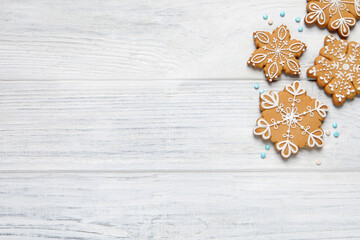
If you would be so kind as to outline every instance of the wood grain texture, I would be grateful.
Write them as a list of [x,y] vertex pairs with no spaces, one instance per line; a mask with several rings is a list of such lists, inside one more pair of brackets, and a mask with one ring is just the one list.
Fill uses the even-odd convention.
[[202,173],[174,173],[170,174],[8,174],[0,175],[0,236],[2,240],[15,239],[107,239],[135,239],[208,240],[212,239],[233,240],[237,239],[252,240],[274,239],[279,240],[321,240],[326,239],[347,240],[360,239],[360,189],[358,184],[360,177],[358,173],[228,173],[221,174]]
[[[1,159],[0,170],[117,170],[122,171],[181,170],[226,170],[291,169],[360,170],[360,163],[358,156],[360,129],[356,122],[360,116],[358,110],[359,98],[348,102],[340,109],[335,108],[329,96],[312,81],[302,81],[302,85],[306,88],[311,96],[319,99],[329,106],[329,114],[322,127],[332,130],[331,122],[338,122],[339,139],[325,136],[325,146],[320,150],[302,150],[294,157],[287,161],[281,160],[280,156],[273,148],[267,152],[267,159],[261,159],[259,155],[265,150],[263,140],[252,135],[252,129],[260,116],[258,91],[253,88],[254,81],[126,81],[50,82],[0,82],[0,155]],[[267,91],[281,89],[291,82],[283,80],[270,85],[261,83],[261,87]],[[315,165],[316,159],[323,162],[321,168]]]
[[[160,0],[156,1],[140,0],[105,1],[99,0],[77,1],[69,0],[38,0],[29,2],[25,0],[1,0],[0,6],[0,79],[8,80],[41,79],[47,80],[62,79],[169,79],[173,78],[178,79],[199,78],[203,79],[248,78],[264,79],[264,74],[260,71],[255,71],[246,64],[248,58],[255,48],[251,34],[258,29],[270,31],[281,24],[286,24],[294,37],[308,44],[308,49],[301,59],[301,67],[303,74],[311,66],[323,43],[323,38],[330,32],[314,27],[307,27],[302,23],[295,23],[294,18],[298,16],[304,17],[306,13],[306,0],[288,0],[266,1],[222,0],[224,1]],[[360,28],[355,28],[351,33],[349,40],[357,40],[360,36]],[[261,17],[266,12],[275,23],[270,27]],[[286,15],[283,19],[279,15],[280,10],[286,10]],[[297,30],[298,26],[304,26],[304,32],[300,33]],[[280,79],[290,79],[286,75]],[[304,74],[300,77],[306,79]]]
[[[314,82],[302,81],[309,94],[327,104],[331,110],[322,127],[330,130],[332,121],[339,123],[340,138],[326,137],[324,149],[318,150],[301,150],[296,157],[284,162],[272,147],[265,160],[259,157],[265,146],[262,140],[253,136],[252,129],[260,113],[258,107],[258,92],[252,88],[256,81],[266,91],[281,89],[294,79],[284,75],[270,86],[265,82],[263,73],[248,67],[246,61],[254,49],[252,33],[257,30],[270,30],[281,24],[287,24],[294,38],[307,42],[308,48],[300,60],[303,74],[313,62],[328,32],[315,27],[304,27],[303,34],[296,31],[303,23],[295,23],[294,18],[305,15],[306,0],[247,1],[241,0],[210,1],[206,0],[121,0],[34,0],[0,0],[0,240],[27,239],[110,240],[114,239],[159,240],[208,240],[212,239],[231,240],[360,240],[360,178],[358,109],[359,99],[346,103],[342,108],[335,108],[330,99]],[[261,18],[266,12],[275,22],[271,27]],[[360,39],[359,25],[352,32],[349,40]],[[279,16],[280,10],[287,11],[284,19]],[[321,167],[314,163],[320,159]]]

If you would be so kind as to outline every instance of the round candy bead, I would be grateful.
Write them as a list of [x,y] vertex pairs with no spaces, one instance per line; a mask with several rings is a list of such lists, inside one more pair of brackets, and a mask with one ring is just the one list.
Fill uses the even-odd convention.
[[270,145],[265,145],[265,149],[268,150],[270,150]]
[[339,137],[339,132],[336,131],[333,133],[334,137],[337,137],[335,138]]
[[295,20],[296,22],[300,22],[301,20],[301,18],[299,16],[295,18]]
[[261,157],[263,160],[266,156],[266,154],[265,153],[261,153]]
[[333,128],[337,128],[337,123],[335,122],[333,123],[332,124]]
[[281,17],[284,17],[285,16],[285,12],[283,11],[281,11],[280,14]]
[[265,92],[264,90],[260,89],[259,92],[259,94],[261,94]]
[[259,84],[257,83],[255,83],[254,86],[255,89],[258,89],[259,88]]
[[266,14],[264,14],[263,17],[264,20],[267,20],[268,19],[268,15]]
[[304,31],[303,30],[303,27],[299,27],[298,30],[300,32]]

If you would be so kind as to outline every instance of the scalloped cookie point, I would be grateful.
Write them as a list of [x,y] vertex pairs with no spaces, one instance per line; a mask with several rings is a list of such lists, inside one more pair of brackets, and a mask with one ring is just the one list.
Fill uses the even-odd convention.
[[258,31],[253,34],[255,44],[257,48],[252,54],[247,62],[249,66],[257,68],[263,68],[268,82],[271,82],[276,79],[284,72],[291,75],[300,75],[300,66],[298,58],[303,54],[307,47],[305,43],[291,38],[290,32],[285,25],[276,28],[272,33],[263,31]]
[[308,13],[305,17],[304,22],[309,25],[317,23],[316,24],[321,27],[327,27],[329,31],[337,31],[341,38],[347,38],[350,33],[350,29],[355,26],[357,20],[360,19],[360,5],[359,0],[335,0],[330,1],[308,0],[307,7],[307,11]]
[[260,95],[260,109],[262,113],[260,118],[256,121],[256,125],[253,131],[254,135],[260,136],[265,140],[269,140],[274,142],[276,150],[280,152],[282,157],[286,159],[298,152],[300,148],[323,147],[323,137],[324,133],[321,127],[321,123],[326,117],[328,108],[318,100],[311,98],[301,86],[299,81],[296,81],[285,87],[283,91],[277,92],[273,91]]

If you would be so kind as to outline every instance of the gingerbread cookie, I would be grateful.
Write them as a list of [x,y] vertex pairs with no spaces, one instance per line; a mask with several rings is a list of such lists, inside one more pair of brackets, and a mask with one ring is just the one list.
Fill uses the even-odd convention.
[[305,23],[310,25],[316,22],[320,27],[326,27],[331,31],[335,31],[337,30],[340,37],[345,38],[349,36],[350,32],[350,27],[355,26],[356,22],[360,17],[360,0],[308,0],[307,9],[308,13],[305,18]]
[[272,81],[280,76],[283,70],[286,73],[293,75],[300,75],[300,67],[298,59],[306,49],[306,45],[300,41],[296,40],[291,40],[291,36],[289,31],[285,25],[281,25],[281,26],[275,29],[272,34],[268,32],[258,31],[254,33],[254,40],[255,44],[258,49],[254,51],[248,61],[248,65],[252,66],[256,68],[264,68],[265,75],[268,82],[272,82]]
[[269,139],[275,143],[275,147],[281,154],[283,158],[288,158],[293,154],[297,153],[300,148],[306,147],[311,148],[315,146],[320,147],[323,145],[323,131],[321,128],[322,121],[326,118],[327,106],[321,103],[319,100],[309,97],[304,89],[300,85],[299,81],[295,81],[290,85],[286,86],[283,91],[277,92],[264,93],[260,95],[260,108],[262,112],[261,117],[257,120],[257,124],[253,131],[255,135],[260,135],[265,140]]
[[315,60],[315,65],[309,68],[307,72],[308,77],[317,79],[317,83],[320,87],[324,87],[326,93],[332,95],[333,103],[339,106],[343,104],[348,99],[353,99],[358,94],[360,94],[360,45],[355,42],[348,42],[344,40],[339,40],[330,35],[325,37],[324,44],[325,46],[321,48],[319,56]]

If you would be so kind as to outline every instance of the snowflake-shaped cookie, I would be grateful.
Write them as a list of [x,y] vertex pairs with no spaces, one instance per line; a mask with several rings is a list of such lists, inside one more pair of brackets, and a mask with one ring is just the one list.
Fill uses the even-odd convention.
[[285,25],[281,25],[281,26],[275,29],[272,34],[268,32],[258,31],[254,33],[254,40],[255,44],[258,49],[253,52],[249,60],[248,59],[248,64],[257,68],[264,68],[265,75],[267,78],[268,82],[273,82],[272,81],[280,76],[283,69],[285,73],[296,75],[300,75],[300,67],[298,59],[306,49],[306,45],[300,41],[296,40],[291,40],[291,36],[289,31]]
[[264,93],[260,95],[260,108],[262,112],[261,117],[257,120],[257,124],[253,131],[255,135],[260,135],[265,140],[269,139],[275,143],[275,147],[281,154],[283,158],[289,158],[293,154],[297,153],[300,148],[307,147],[311,148],[315,146],[320,147],[323,145],[323,131],[321,128],[322,121],[326,118],[327,106],[323,104],[317,99],[313,99],[307,95],[306,91],[301,87],[299,81],[295,81],[290,85],[286,86],[283,91],[277,92]]
[[317,84],[322,87],[325,87],[325,92],[332,95],[332,97],[334,104],[339,106],[343,104],[347,98],[352,99],[358,94],[360,94],[360,45],[355,42],[348,42],[344,40],[339,40],[330,35],[325,37],[324,44],[325,46],[321,48],[319,56],[315,60],[315,65],[309,68],[307,72],[308,77],[315,78],[317,79]]
[[335,31],[337,30],[340,37],[345,38],[349,36],[350,32],[350,27],[352,27],[356,24],[356,20],[360,18],[360,0],[308,0],[307,9],[308,13],[305,18],[305,23],[312,24],[316,22],[319,26],[323,27],[327,26],[330,31]]

